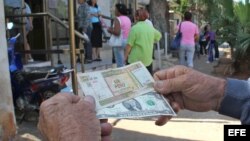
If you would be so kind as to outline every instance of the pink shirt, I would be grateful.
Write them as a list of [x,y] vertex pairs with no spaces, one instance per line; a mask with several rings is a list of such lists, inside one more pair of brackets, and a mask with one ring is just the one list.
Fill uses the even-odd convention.
[[[195,35],[199,35],[199,30],[196,24],[193,23],[189,21],[185,21],[181,23],[181,28],[182,36],[181,45],[189,45],[194,46],[195,44]],[[177,30],[179,26],[180,28],[180,24],[177,28]]]
[[121,23],[121,30],[123,37],[123,39],[127,39],[131,28],[131,23],[130,19],[126,16],[120,16],[118,17]]

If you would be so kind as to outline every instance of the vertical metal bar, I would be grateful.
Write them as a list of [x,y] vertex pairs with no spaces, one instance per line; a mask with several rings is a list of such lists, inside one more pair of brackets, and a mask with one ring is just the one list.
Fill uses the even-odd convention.
[[166,31],[164,34],[165,39],[164,37],[165,43],[165,48],[164,53],[167,58],[168,52],[168,33]]
[[[56,32],[56,40],[57,50],[61,49],[60,48],[60,47],[59,43],[60,45],[59,40],[59,33],[58,29],[59,31],[58,27],[59,29],[59,24],[56,22],[54,23],[56,27],[55,26],[56,30],[55,28]],[[59,52],[57,55],[57,60],[58,62],[56,63],[61,64],[62,64],[61,58]]]
[[[79,51],[80,59],[82,60],[81,63],[81,72],[84,73],[85,71],[84,63],[85,59],[85,54],[84,56],[81,52],[81,48]],[[85,50],[84,51],[85,53]]]
[[[44,35],[45,47],[46,51],[48,48],[47,33],[48,33],[47,30],[47,16],[45,16],[43,17],[44,27]],[[43,0],[43,12],[47,12],[46,13],[48,12],[47,2],[46,1],[48,0]],[[46,56],[46,60],[49,60],[49,58],[47,54]]]
[[[59,38],[59,28],[58,30],[59,26],[58,22],[54,22],[56,33],[56,42],[57,50],[61,49],[60,48],[60,44],[59,46],[60,43]],[[57,64],[62,64],[61,58],[59,52],[57,55]],[[58,15],[57,12],[57,10],[55,10],[56,16]]]
[[135,9],[134,10],[136,11],[138,7],[138,5],[137,0],[133,1],[135,2]]
[[[10,31],[8,30],[6,30],[7,38],[8,40],[10,37]],[[5,18],[5,24],[7,25],[9,23],[9,19],[7,18]]]
[[74,94],[78,95],[78,89],[76,73],[77,71],[76,62],[76,58],[75,41],[75,37],[74,28],[75,30],[74,21],[74,4],[73,0],[68,0],[68,5],[69,25],[70,41],[70,51],[71,49],[70,53],[71,63],[71,68],[75,70],[72,73],[72,86]]
[[157,58],[158,62],[158,66],[160,70],[162,68],[161,59],[161,55],[160,44],[161,43],[157,42],[157,48],[158,60]]
[[[26,25],[24,24],[23,24],[21,30],[23,38],[24,44],[24,50],[27,50],[27,41],[25,40],[28,40],[26,34],[26,27],[25,29]],[[26,6],[24,1],[21,1],[21,5],[20,10],[21,8],[21,12],[22,16],[24,14],[26,14],[26,7],[25,9]],[[28,63],[28,56],[26,53],[24,56],[24,60],[25,64]],[[26,17],[21,17],[22,21],[22,23],[27,23],[26,22]]]
[[[51,49],[53,45],[52,39],[51,22],[51,17],[47,16],[45,16],[44,19],[44,23],[45,39],[45,43],[46,47],[45,45],[46,50],[51,50]],[[54,61],[53,56],[52,54],[46,54],[46,59],[51,61],[51,65],[53,66],[54,65]],[[44,7],[44,12],[48,13],[47,12],[49,11],[48,4],[48,0],[44,0],[44,1],[43,5],[44,3],[43,9]]]
[[[51,19],[52,18],[48,16],[47,19],[47,29],[48,31],[47,36],[48,40],[47,38],[48,45],[48,49],[51,50],[53,45],[52,32],[52,26],[51,21],[52,23]],[[54,66],[54,59],[52,54],[50,52],[49,57],[51,61],[51,65]]]

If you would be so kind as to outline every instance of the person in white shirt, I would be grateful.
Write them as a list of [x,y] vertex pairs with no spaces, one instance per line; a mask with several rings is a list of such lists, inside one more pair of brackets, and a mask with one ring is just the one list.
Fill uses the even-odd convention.
[[[29,33],[29,32],[33,30],[33,21],[32,17],[26,17],[25,21],[26,23],[25,27],[26,33],[24,37],[24,42],[25,50],[30,50],[30,47],[27,37]],[[25,2],[25,7],[24,11],[25,9],[25,14],[30,14],[32,13],[30,8],[28,4],[26,3]],[[34,60],[31,55],[32,54],[27,54],[28,62],[34,62]]]

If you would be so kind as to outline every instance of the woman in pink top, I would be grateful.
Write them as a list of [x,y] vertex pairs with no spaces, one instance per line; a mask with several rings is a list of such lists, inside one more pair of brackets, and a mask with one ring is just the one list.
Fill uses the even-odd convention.
[[[192,18],[192,14],[189,12],[185,12],[184,17],[184,21],[180,23],[179,27],[182,34],[181,44],[179,52],[180,62],[181,65],[185,65],[192,68],[193,66],[193,60],[195,49],[195,41],[199,34],[199,31],[197,25],[192,22],[191,23]],[[185,60],[185,55],[187,58],[187,63]]]
[[113,35],[119,36],[121,34],[123,39],[123,43],[122,46],[118,47],[113,47],[115,57],[116,61],[117,67],[121,67],[125,65],[125,60],[124,55],[125,47],[127,43],[127,39],[131,28],[131,23],[130,19],[126,16],[127,14],[127,9],[125,5],[123,4],[116,4],[116,9],[115,11],[116,17],[114,21],[114,26],[108,29],[108,32],[111,34],[115,34]]

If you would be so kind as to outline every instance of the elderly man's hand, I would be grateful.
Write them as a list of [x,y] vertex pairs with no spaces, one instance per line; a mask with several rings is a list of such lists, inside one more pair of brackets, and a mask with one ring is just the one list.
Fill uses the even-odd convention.
[[[178,112],[181,109],[186,109],[198,112],[203,112],[211,110],[217,111],[220,105],[221,100],[224,94],[226,82],[225,80],[207,75],[189,68],[182,66],[175,66],[175,67],[157,72],[155,73],[154,78],[156,81],[155,86],[155,90],[166,97],[170,102],[174,110]],[[171,118],[164,116],[159,118],[159,120],[155,123],[158,125],[163,125]]]
[[110,133],[111,135],[112,126],[105,122],[100,123],[100,121],[96,118],[95,105],[94,101],[92,97],[85,97],[84,99],[74,95],[66,94],[58,94],[53,97],[42,103],[40,110],[40,115],[39,120],[38,127],[45,139],[49,141],[100,141],[98,140],[107,141],[111,140]]

